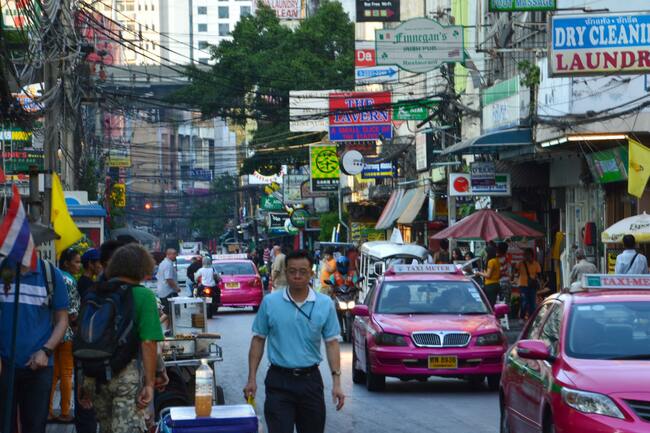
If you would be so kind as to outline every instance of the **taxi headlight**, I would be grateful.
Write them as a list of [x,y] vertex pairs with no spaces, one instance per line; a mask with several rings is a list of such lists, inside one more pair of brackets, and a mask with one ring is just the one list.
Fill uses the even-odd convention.
[[498,332],[494,332],[496,333],[491,333],[478,336],[476,340],[476,346],[490,346],[501,345],[503,341],[502,334]]
[[591,414],[598,414],[623,419],[625,418],[623,414],[616,404],[608,397],[601,394],[575,390],[571,389],[563,388],[561,393],[563,402],[572,408],[580,412]]
[[343,301],[338,301],[338,306],[340,310],[345,310],[349,307],[347,307],[347,303]]
[[407,343],[405,337],[401,335],[388,333],[382,333],[375,334],[375,341],[377,345],[382,346],[407,346]]
[[352,309],[354,308],[356,304],[355,301],[348,301],[347,303],[347,307],[348,309]]

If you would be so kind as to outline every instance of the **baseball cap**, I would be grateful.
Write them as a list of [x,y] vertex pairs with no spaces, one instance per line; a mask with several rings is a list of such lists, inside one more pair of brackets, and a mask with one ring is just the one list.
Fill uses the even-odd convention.
[[100,259],[100,254],[98,250],[93,248],[91,248],[84,253],[81,258],[81,261],[83,265],[87,265],[90,261],[99,261]]

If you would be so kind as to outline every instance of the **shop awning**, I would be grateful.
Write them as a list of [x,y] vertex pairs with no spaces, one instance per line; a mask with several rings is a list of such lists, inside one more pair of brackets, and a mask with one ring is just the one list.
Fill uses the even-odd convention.
[[530,128],[513,128],[513,129],[491,132],[474,138],[462,141],[442,150],[441,154],[446,155],[456,154],[461,155],[468,155],[488,153],[495,153],[501,150],[530,145],[532,144],[532,134]]
[[394,219],[392,219],[388,222],[389,219],[394,212],[395,208],[400,200],[403,196],[405,191],[400,189],[393,191],[380,216],[374,229],[381,230],[385,230],[391,227],[393,223]]
[[415,219],[420,211],[421,208],[426,197],[426,194],[423,188],[417,188],[411,191],[415,191],[412,198],[400,216],[397,222],[400,224],[412,224]]
[[391,209],[388,209],[391,212],[384,214],[383,212],[375,228],[378,230],[386,230],[392,228],[395,222],[405,211],[415,196],[417,189],[410,189],[408,190],[397,190],[398,194],[393,194],[391,198],[395,197],[394,203],[390,203],[390,199],[384,211],[385,213],[387,209],[391,204]]

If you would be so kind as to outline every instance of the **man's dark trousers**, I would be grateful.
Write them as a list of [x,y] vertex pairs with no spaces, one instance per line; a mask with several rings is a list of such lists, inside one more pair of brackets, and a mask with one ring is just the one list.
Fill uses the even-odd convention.
[[[16,407],[16,403],[20,408],[20,420],[22,429],[21,433],[44,433],[46,428],[47,420],[49,409],[50,392],[53,378],[53,367],[47,367],[37,370],[25,369],[23,368],[15,370],[14,388],[14,405],[10,415],[12,418],[12,425],[15,425]],[[7,365],[3,359],[3,368],[0,377],[0,395],[4,398],[0,398],[0,429],[4,420],[4,400],[8,393],[8,382]]]
[[316,368],[309,372],[298,375],[291,372],[270,367],[265,382],[266,397],[264,410],[268,433],[293,433],[295,426],[298,433],[324,433],[326,412],[323,392],[324,388],[322,378],[318,369]]

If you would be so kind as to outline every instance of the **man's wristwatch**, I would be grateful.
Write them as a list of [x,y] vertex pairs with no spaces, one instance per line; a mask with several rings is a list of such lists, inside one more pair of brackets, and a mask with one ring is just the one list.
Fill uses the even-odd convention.
[[339,376],[340,378],[341,374],[341,370],[332,370],[331,373],[333,376]]
[[44,346],[39,350],[41,350],[45,353],[47,357],[51,357],[53,353],[53,350],[45,346]]

